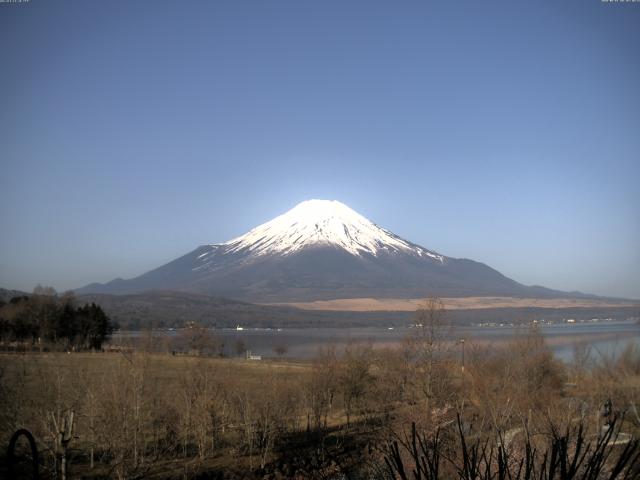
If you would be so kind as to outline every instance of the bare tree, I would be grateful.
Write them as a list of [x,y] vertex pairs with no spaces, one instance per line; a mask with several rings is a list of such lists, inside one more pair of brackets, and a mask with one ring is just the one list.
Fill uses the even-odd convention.
[[286,345],[282,344],[278,345],[277,344],[274,348],[274,352],[280,357],[284,356],[288,351],[288,347]]
[[234,349],[235,353],[239,356],[244,355],[247,350],[247,348],[246,344],[243,339],[239,338],[237,338],[234,343]]
[[424,401],[426,420],[429,422],[438,397],[445,393],[449,385],[450,380],[447,370],[444,366],[445,355],[449,347],[447,339],[451,334],[451,327],[446,320],[445,306],[439,298],[426,298],[415,312],[415,324],[410,335],[405,341],[405,357],[413,356],[415,364],[415,379],[416,385]]
[[62,480],[66,480],[67,476],[67,452],[70,443],[73,438],[75,412],[72,410],[66,410],[60,418],[53,413],[50,414],[51,422],[53,426],[53,432],[55,432],[54,445],[54,451],[56,456],[60,462],[60,477]]
[[206,327],[196,323],[192,323],[179,332],[178,340],[189,353],[196,355],[220,355],[222,346],[220,345],[221,341]]
[[352,415],[357,412],[362,405],[362,402],[372,384],[373,378],[370,373],[370,369],[372,361],[372,350],[371,345],[365,344],[366,345],[350,343],[346,346],[339,373],[339,384],[345,411],[347,426],[350,426]]
[[[316,431],[320,431],[326,428],[327,424],[327,420],[332,411],[335,396],[338,389],[338,380],[337,376],[338,362],[334,345],[324,348],[320,348],[317,355],[313,361],[311,373],[308,378],[307,391],[307,403],[314,421],[314,427]],[[309,420],[307,427],[310,428]]]

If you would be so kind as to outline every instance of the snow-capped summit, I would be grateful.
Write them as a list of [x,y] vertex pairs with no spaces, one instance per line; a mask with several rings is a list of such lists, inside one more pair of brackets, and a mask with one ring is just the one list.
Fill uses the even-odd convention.
[[258,302],[308,301],[341,298],[418,298],[426,295],[451,296],[512,296],[555,295],[559,292],[521,285],[482,263],[444,256],[412,243],[377,225],[338,201],[309,200],[299,204],[284,214],[254,228],[244,235],[223,243],[204,245],[162,266],[129,280],[115,280],[106,284],[93,284],[81,289],[78,293],[134,293],[152,290],[175,290],[213,295]]
[[287,255],[309,246],[332,246],[341,248],[353,255],[369,254],[375,256],[380,252],[402,252],[420,256],[427,256],[442,262],[442,256],[406,241],[377,225],[339,201],[321,200],[314,199],[302,202],[287,212],[239,237],[222,244],[227,253],[250,252],[254,255],[276,254]]

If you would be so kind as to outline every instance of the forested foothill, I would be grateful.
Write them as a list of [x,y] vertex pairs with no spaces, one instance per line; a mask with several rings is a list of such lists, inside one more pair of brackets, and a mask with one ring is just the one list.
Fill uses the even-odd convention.
[[[404,326],[413,323],[414,312],[400,311],[337,311],[305,310],[284,306],[251,304],[226,298],[182,292],[158,291],[150,291],[142,293],[125,295],[88,294],[79,296],[79,300],[84,303],[95,303],[103,308],[107,314],[125,330],[140,330],[148,328],[180,328],[190,321],[203,326],[217,328],[232,328],[239,324],[250,327],[265,328],[290,328]],[[621,320],[638,316],[638,306],[610,307],[542,308],[537,307],[483,308],[447,311],[448,320],[458,325],[478,324],[498,321],[508,323],[528,323],[535,319],[544,319],[552,321],[561,321],[566,318],[585,320],[595,318],[609,318]]]
[[[416,314],[417,325],[397,348],[376,348],[366,343],[352,343],[341,349],[322,347],[310,362],[220,358],[202,329],[194,328],[184,340],[192,346],[190,356],[158,352],[152,335],[136,349],[124,349],[117,353],[88,352],[0,354],[0,444],[7,445],[12,434],[23,427],[34,435],[39,452],[40,478],[106,478],[353,479],[517,479],[521,480],[638,478],[640,467],[638,436],[640,432],[640,349],[631,346],[615,359],[591,355],[586,344],[576,349],[571,364],[557,361],[536,328],[526,330],[500,347],[474,344],[471,339],[458,343],[448,342],[451,327],[437,300],[430,300]],[[13,471],[29,472],[28,454],[19,448]],[[8,478],[7,462],[0,458],[0,477]]]

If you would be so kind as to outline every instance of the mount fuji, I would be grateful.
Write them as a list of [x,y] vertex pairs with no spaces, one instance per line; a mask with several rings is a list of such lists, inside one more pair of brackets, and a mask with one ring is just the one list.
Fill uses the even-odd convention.
[[130,294],[153,290],[170,290],[228,297],[255,302],[290,302],[367,297],[380,298],[415,298],[427,296],[456,297],[477,296],[564,297],[570,294],[539,287],[525,286],[503,275],[485,264],[466,259],[451,258],[408,241],[377,225],[338,201],[308,200],[270,221],[258,226],[241,236],[220,244],[203,245],[167,264],[129,280],[117,279],[105,284],[91,284],[78,290],[79,294]]

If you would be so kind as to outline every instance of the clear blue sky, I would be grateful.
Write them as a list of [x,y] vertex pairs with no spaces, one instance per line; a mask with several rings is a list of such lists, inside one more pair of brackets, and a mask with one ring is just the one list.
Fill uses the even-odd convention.
[[0,4],[0,287],[31,290],[37,282],[63,289],[118,277],[133,277],[206,243],[229,239],[309,198],[337,199],[405,238],[447,255],[481,260],[520,282],[601,294],[640,298],[640,3],[610,4],[597,0],[360,2],[330,1],[30,1],[24,4]]

